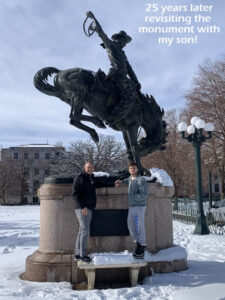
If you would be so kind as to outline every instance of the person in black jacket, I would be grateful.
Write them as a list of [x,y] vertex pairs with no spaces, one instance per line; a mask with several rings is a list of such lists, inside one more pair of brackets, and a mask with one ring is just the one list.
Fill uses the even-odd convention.
[[107,178],[103,181],[102,179],[101,181],[96,178],[93,173],[94,171],[94,166],[92,162],[87,162],[84,167],[84,172],[79,175],[74,181],[73,186],[73,190],[72,194],[75,201],[75,211],[79,224],[79,230],[75,246],[75,260],[81,260],[87,262],[91,261],[90,257],[86,255],[86,245],[90,230],[90,224],[92,217],[92,212],[96,206],[96,188],[105,187],[113,187],[114,183],[109,179]]

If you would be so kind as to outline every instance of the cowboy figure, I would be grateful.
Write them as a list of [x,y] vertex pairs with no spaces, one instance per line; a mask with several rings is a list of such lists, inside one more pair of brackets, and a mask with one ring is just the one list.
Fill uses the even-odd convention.
[[132,39],[125,31],[121,31],[118,33],[112,35],[111,40],[104,32],[101,26],[91,11],[87,12],[87,16],[93,20],[92,30],[96,31],[103,42],[101,45],[107,52],[112,67],[110,69],[106,79],[112,81],[114,86],[118,92],[120,98],[120,102],[117,106],[112,112],[107,120],[110,125],[114,123],[116,119],[120,119],[128,106],[132,107],[139,98],[137,92],[142,88],[132,68],[127,59],[125,52],[122,50]]

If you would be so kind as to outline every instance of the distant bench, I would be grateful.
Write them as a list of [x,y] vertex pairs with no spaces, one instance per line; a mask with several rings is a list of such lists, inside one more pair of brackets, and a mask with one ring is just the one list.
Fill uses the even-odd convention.
[[78,265],[79,269],[84,269],[86,275],[88,280],[88,290],[94,289],[95,281],[95,270],[97,269],[120,268],[129,268],[129,275],[131,286],[133,287],[137,285],[138,277],[140,268],[146,266],[148,262],[142,261],[132,262],[128,263],[116,264],[102,264],[96,265],[91,263],[87,263],[80,261],[79,260]]

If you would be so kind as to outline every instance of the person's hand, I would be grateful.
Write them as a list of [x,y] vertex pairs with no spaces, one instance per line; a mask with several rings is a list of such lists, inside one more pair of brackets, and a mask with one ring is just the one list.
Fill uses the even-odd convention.
[[118,184],[122,184],[122,180],[116,180],[115,183]]
[[82,215],[87,216],[88,214],[88,209],[86,207],[82,209]]
[[120,186],[121,183],[122,185],[122,181],[120,180],[116,180],[115,183],[114,183],[116,188]]
[[93,19],[94,18],[94,14],[90,11],[88,11],[87,13],[86,11],[86,16]]

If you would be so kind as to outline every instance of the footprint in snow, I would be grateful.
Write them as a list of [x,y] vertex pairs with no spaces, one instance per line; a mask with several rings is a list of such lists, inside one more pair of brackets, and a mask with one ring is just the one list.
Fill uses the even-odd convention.
[[13,252],[13,251],[16,247],[16,245],[12,244],[10,245],[9,245],[5,248],[4,248],[2,253],[5,254]]

